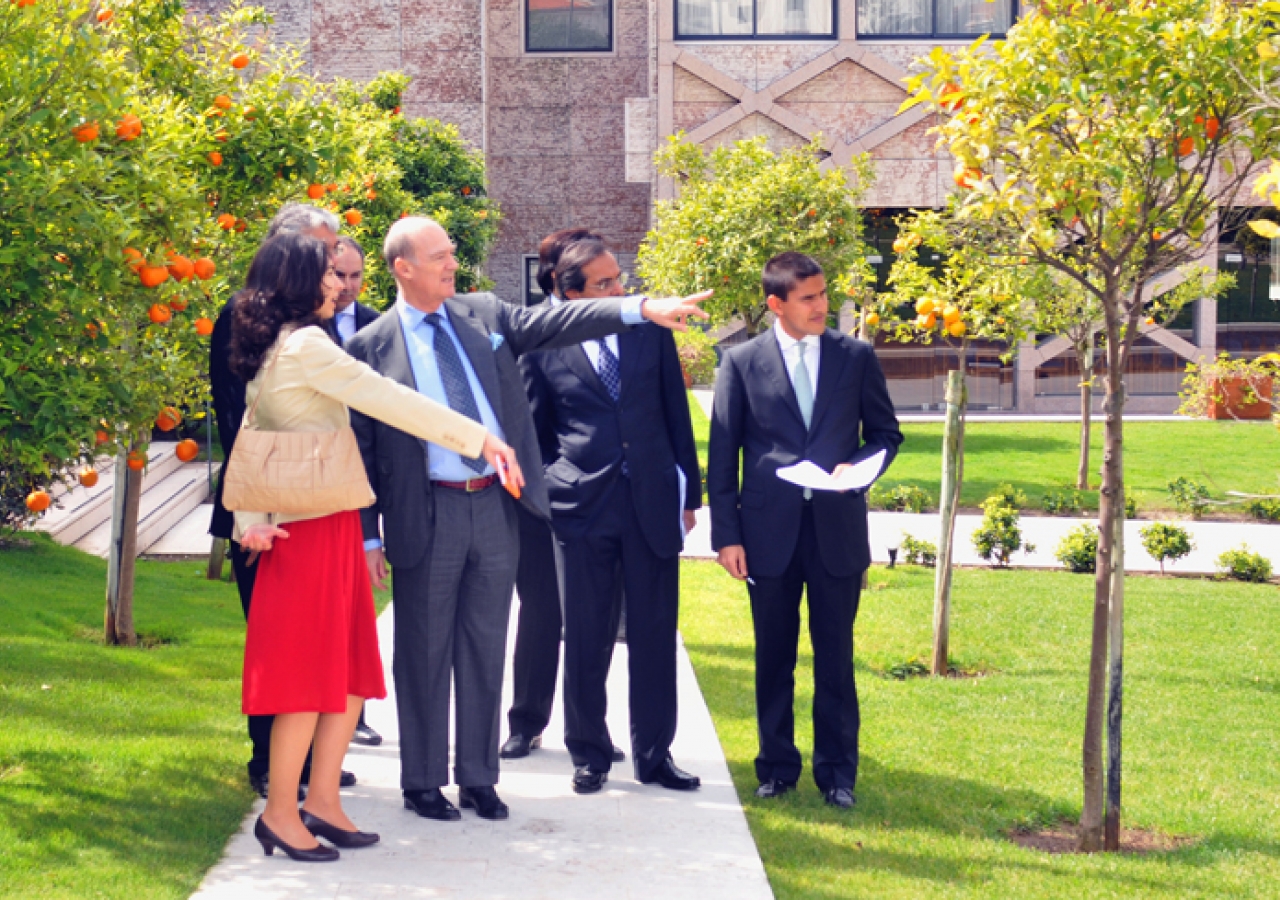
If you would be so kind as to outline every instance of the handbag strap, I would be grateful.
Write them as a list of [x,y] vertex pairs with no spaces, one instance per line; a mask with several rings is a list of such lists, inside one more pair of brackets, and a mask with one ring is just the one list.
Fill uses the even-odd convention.
[[259,374],[260,384],[258,391],[246,414],[242,425],[256,431],[254,427],[256,408],[264,392],[267,375],[274,366],[283,350],[284,343],[293,330],[285,333],[283,328],[278,338],[275,350],[266,366],[261,369]]

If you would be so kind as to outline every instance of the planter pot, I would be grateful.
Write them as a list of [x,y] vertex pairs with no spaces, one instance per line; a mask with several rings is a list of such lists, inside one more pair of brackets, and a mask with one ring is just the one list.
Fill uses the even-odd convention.
[[1272,412],[1271,400],[1273,387],[1272,379],[1258,380],[1251,392],[1257,397],[1251,402],[1245,399],[1249,394],[1247,380],[1238,376],[1211,381],[1209,388],[1211,396],[1221,396],[1223,402],[1213,401],[1209,409],[1209,418],[1216,420],[1231,419],[1254,420],[1270,419]]
[[682,367],[682,375],[686,389],[692,389],[693,385],[692,375]]

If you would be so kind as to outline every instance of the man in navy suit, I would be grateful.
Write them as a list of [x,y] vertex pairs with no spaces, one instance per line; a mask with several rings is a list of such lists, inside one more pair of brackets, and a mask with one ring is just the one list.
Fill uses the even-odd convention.
[[763,289],[776,320],[772,328],[725,354],[717,381],[709,446],[708,493],[712,517],[712,543],[721,565],[734,577],[747,582],[755,631],[756,697],[760,750],[755,762],[760,799],[775,798],[795,788],[803,766],[794,739],[794,680],[802,591],[807,589],[814,664],[814,778],[828,805],[847,809],[854,804],[860,720],[853,665],[853,630],[863,573],[870,562],[865,492],[810,491],[779,479],[777,469],[806,459],[834,472],[885,450],[883,473],[903,440],[880,366],[871,346],[827,327],[828,301],[823,270],[813,258],[792,251],[775,257],[764,266]]
[[340,346],[344,346],[358,331],[377,320],[380,314],[377,310],[360,303],[358,299],[363,290],[364,262],[364,250],[351,236],[338,236],[333,255],[334,273],[342,283],[342,290],[335,304],[335,315],[327,322],[332,335]]
[[[571,785],[578,794],[600,791],[613,762],[613,747],[606,724],[606,680],[616,636],[615,602],[621,587],[625,592],[630,685],[629,700],[634,771],[638,780],[676,790],[696,790],[701,780],[677,768],[669,751],[677,726],[676,643],[679,559],[684,532],[693,526],[693,511],[701,505],[700,475],[686,394],[674,338],[664,329],[643,326],[619,335],[527,355],[522,361],[540,446],[555,448],[544,460],[553,527],[562,550],[564,570],[566,743],[576,768]],[[593,236],[566,246],[555,269],[555,284],[564,300],[624,295],[622,271],[602,240]]]

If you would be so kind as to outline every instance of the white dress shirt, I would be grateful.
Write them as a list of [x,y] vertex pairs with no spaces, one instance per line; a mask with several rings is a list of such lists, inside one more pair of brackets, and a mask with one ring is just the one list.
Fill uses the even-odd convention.
[[356,309],[357,303],[353,302],[344,309],[334,313],[334,324],[343,344],[347,343],[357,332]]
[[[609,334],[603,339],[586,341],[581,344],[594,370],[600,374],[600,340],[605,341],[615,358],[619,358],[618,338],[616,334]],[[564,301],[556,294],[552,294],[548,299],[553,306],[558,305]],[[624,320],[629,324],[639,324],[627,320],[626,310],[631,307],[624,307]],[[631,302],[632,298],[628,298],[627,303]]]
[[793,387],[795,383],[795,371],[798,359],[796,348],[797,344],[802,344],[806,368],[809,376],[811,388],[816,401],[820,361],[820,336],[807,335],[799,342],[785,332],[779,321],[775,320],[774,327],[775,336],[779,345],[789,378]]

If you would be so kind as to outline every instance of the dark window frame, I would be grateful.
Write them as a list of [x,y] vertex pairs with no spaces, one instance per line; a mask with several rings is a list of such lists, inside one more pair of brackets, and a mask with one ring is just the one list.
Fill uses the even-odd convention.
[[807,41],[829,41],[838,40],[839,32],[839,13],[840,5],[838,0],[827,0],[832,6],[832,19],[831,32],[824,34],[779,34],[775,33],[761,34],[757,33],[758,23],[758,0],[752,0],[752,34],[721,35],[699,34],[682,35],[680,31],[679,0],[669,0],[673,5],[673,32],[675,41],[692,42],[774,42]]
[[[902,41],[906,40],[927,41],[963,41],[970,42],[983,35],[968,33],[942,33],[938,32],[894,34],[887,33],[865,34],[858,28],[855,33],[858,41]],[[1020,10],[1020,0],[1005,0],[1011,8],[1010,24],[1018,22]],[[938,18],[938,0],[931,0],[932,21],[936,25]],[[993,32],[986,35],[993,39],[1005,39],[1007,32]],[[858,21],[854,25],[861,25]]]
[[540,256],[536,253],[521,254],[521,270],[522,278],[521,295],[522,305],[526,307],[538,305],[546,300],[536,282],[536,276],[538,269]]
[[615,50],[615,22],[617,7],[615,0],[605,0],[608,4],[608,48],[575,48],[571,47],[557,48],[534,48],[530,46],[530,0],[522,0],[523,10],[523,48],[525,54],[551,55],[578,54],[612,54]]

